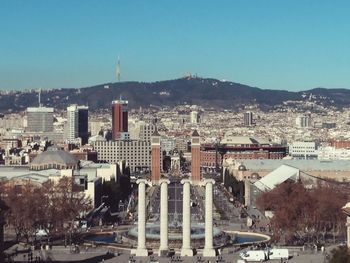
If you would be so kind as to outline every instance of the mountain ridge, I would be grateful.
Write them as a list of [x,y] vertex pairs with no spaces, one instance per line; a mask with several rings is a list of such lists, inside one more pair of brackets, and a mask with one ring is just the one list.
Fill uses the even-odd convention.
[[[47,90],[43,90],[41,96],[41,101],[45,106],[54,107],[61,110],[66,108],[70,104],[87,104],[92,111],[110,108],[111,101],[119,98],[120,96],[129,101],[129,107],[134,108],[156,106],[173,106],[181,104],[193,104],[205,107],[220,108],[238,108],[254,104],[263,109],[267,110],[292,101],[311,101],[316,104],[338,108],[342,108],[350,106],[350,90],[346,89],[329,89],[320,87],[304,91],[293,92],[293,91],[282,90],[262,89],[243,84],[227,81],[222,81],[212,78],[206,78],[192,77],[169,80],[150,82],[144,82],[130,81],[124,82],[108,83],[75,89],[71,88],[63,88]],[[0,112],[17,112],[22,111],[29,107],[38,106],[37,92],[27,92],[15,91],[8,94],[1,93],[0,98]]]

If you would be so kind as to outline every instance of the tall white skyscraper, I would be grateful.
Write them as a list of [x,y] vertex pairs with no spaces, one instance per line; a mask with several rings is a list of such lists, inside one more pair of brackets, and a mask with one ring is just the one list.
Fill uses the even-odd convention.
[[67,107],[67,140],[71,142],[75,140],[78,136],[78,114],[77,105],[72,105]]
[[77,138],[81,138],[82,142],[82,145],[83,144],[87,143],[88,137],[88,107],[86,106],[79,106],[75,104],[68,106],[67,109],[67,127],[66,131],[67,133],[67,137],[66,139],[70,142],[75,142]]
[[301,115],[296,118],[296,124],[298,128],[306,128],[311,126],[311,119],[310,115]]
[[252,126],[253,124],[253,113],[249,111],[248,111],[244,113],[244,125],[247,126]]
[[190,120],[192,124],[197,124],[199,119],[199,116],[198,111],[192,111],[190,115]]

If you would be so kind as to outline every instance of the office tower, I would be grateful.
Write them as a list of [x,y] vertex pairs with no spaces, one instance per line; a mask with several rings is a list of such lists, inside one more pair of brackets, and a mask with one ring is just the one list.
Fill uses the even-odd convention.
[[116,100],[112,102],[112,139],[114,140],[127,139],[128,129],[128,101],[119,99],[121,100]]
[[190,115],[190,120],[192,124],[197,124],[199,119],[199,116],[198,111],[192,111]]
[[88,121],[89,111],[87,106],[78,106],[78,137],[81,138],[82,142],[82,145],[84,145],[88,143],[89,134],[88,131]]
[[244,115],[244,125],[247,126],[252,126],[253,124],[253,113],[249,111],[247,112],[245,112]]
[[27,131],[30,132],[52,132],[53,130],[53,114],[54,110],[53,108],[43,107],[28,107],[27,110]]
[[310,115],[301,115],[296,118],[296,123],[297,127],[302,128],[306,128],[311,126],[311,119]]
[[82,145],[86,144],[88,141],[88,107],[86,106],[79,106],[74,104],[68,107],[67,108],[67,140],[70,142],[76,141],[77,138],[81,138],[81,141]]
[[150,141],[132,140],[109,140],[111,141],[103,140],[93,141],[92,144],[97,153],[98,161],[101,161],[113,164],[113,163],[117,163],[120,161],[126,161],[131,171],[131,172],[144,171],[149,170],[151,166],[151,145]]
[[198,132],[195,130],[192,135],[191,146],[191,156],[192,154],[191,161],[191,178],[193,182],[198,182],[201,180],[200,173],[200,138]]
[[160,179],[160,164],[161,160],[160,149],[160,135],[157,130],[156,128],[153,134],[152,133],[151,142],[151,176],[152,182],[158,182]]

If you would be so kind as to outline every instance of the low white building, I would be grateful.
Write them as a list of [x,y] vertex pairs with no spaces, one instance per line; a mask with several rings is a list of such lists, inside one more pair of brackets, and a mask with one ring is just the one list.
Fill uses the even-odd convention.
[[30,181],[37,184],[41,184],[49,180],[57,182],[64,177],[72,177],[77,185],[81,187],[86,195],[92,199],[94,207],[99,206],[101,198],[102,181],[104,180],[108,181],[112,179],[118,180],[118,164],[104,164],[94,163],[90,161],[80,161],[78,166],[75,165],[71,166],[71,161],[75,157],[68,152],[57,151],[57,156],[55,156],[55,152],[51,151],[52,152],[45,152],[38,156],[33,160],[34,164],[29,166],[0,166],[0,180],[7,180]]
[[296,141],[289,145],[289,155],[294,158],[297,159],[317,159],[318,154],[317,147],[316,143],[312,141]]
[[350,149],[346,149],[331,147],[332,146],[328,146],[324,147],[320,147],[318,150],[318,159],[323,160],[350,160]]

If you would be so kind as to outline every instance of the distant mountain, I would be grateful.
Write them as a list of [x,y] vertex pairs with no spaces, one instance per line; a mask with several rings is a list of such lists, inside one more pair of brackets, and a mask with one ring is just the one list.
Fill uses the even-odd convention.
[[[121,96],[129,101],[129,106],[132,108],[155,106],[172,106],[186,103],[216,108],[239,108],[245,105],[255,104],[264,109],[270,109],[277,106],[289,104],[298,103],[306,105],[304,102],[309,102],[314,105],[332,106],[339,108],[350,106],[350,90],[344,89],[332,89],[318,88],[300,92],[294,92],[279,90],[266,90],[237,83],[205,78],[182,78],[180,79],[154,82],[150,83],[140,82],[132,82],[110,83],[77,89],[63,89],[43,90],[41,97],[42,103],[46,106],[50,106],[59,109],[64,109],[68,105],[73,103],[89,105],[91,110],[110,108],[111,101],[117,99]],[[9,94],[0,94],[0,112],[6,113],[10,111],[15,112],[22,111],[31,106],[38,106],[37,92],[22,92],[16,91]]]

